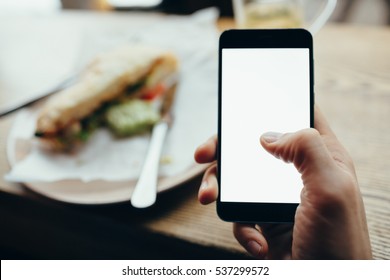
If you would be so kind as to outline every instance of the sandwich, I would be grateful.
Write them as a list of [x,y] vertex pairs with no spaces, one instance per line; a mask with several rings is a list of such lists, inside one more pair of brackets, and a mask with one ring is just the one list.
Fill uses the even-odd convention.
[[174,86],[177,75],[177,59],[173,54],[157,48],[141,46],[123,46],[108,52],[104,53],[96,57],[85,69],[76,83],[49,98],[40,111],[37,118],[35,134],[47,148],[58,150],[72,150],[87,140],[96,128],[100,126],[108,126],[117,136],[126,136],[141,133],[151,127],[159,118],[159,111],[153,101],[160,98]]

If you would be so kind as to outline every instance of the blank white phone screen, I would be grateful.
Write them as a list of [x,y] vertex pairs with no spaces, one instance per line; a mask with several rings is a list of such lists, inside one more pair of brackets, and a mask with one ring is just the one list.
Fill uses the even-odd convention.
[[274,157],[263,149],[259,140],[261,135],[267,131],[286,133],[310,127],[310,62],[309,49],[303,48],[258,49],[246,48],[242,49],[228,48],[222,50],[222,75],[221,92],[222,96],[221,129],[221,202],[287,203],[299,203],[302,186],[300,175],[292,164],[288,164]]

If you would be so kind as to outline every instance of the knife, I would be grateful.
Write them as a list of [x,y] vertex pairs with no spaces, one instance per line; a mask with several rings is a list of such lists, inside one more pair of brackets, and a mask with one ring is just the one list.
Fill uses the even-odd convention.
[[141,173],[130,200],[133,207],[140,208],[145,208],[155,204],[157,193],[157,182],[160,158],[163,145],[168,129],[172,122],[172,115],[171,110],[177,85],[177,78],[175,77],[168,83],[173,83],[163,98],[161,106],[161,119],[153,128],[149,147]]

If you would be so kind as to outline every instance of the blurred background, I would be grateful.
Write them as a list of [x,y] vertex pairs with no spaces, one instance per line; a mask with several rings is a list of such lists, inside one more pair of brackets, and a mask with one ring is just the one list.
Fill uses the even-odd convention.
[[[150,42],[174,45],[189,71],[182,76],[202,79],[192,91],[197,98],[211,88],[210,100],[215,97],[216,73],[216,46],[218,31],[234,26],[232,0],[0,0],[0,110],[15,107],[39,96],[75,74],[96,53],[120,42],[135,41],[145,38]],[[201,175],[160,196],[155,207],[142,212],[130,207],[129,203],[107,205],[73,205],[50,200],[18,184],[6,182],[3,177],[10,169],[6,154],[10,150],[7,138],[15,113],[0,118],[0,210],[1,214],[0,256],[19,258],[104,258],[196,259],[215,258],[249,258],[233,236],[230,225],[216,218],[215,205],[201,206],[197,201],[197,192],[201,179]],[[321,30],[316,38],[316,96],[334,129],[355,160],[364,197],[374,255],[377,259],[390,259],[389,186],[390,132],[386,119],[390,119],[390,70],[390,0],[339,0],[330,20],[330,26]],[[199,15],[174,17],[166,21],[163,30],[155,23],[163,18],[153,12],[187,15],[208,7],[218,7],[221,18],[216,29],[214,9],[200,22]],[[200,116],[194,123],[206,123],[207,114],[194,109]],[[141,11],[147,14],[129,13],[125,11]],[[313,4],[314,0],[301,0]],[[205,102],[212,108],[213,103]]]
[[[158,11],[179,14],[189,14],[200,9],[212,6],[218,7],[220,11],[221,16],[232,16],[232,5],[230,0],[32,0],[28,1],[18,0],[0,0],[0,14],[19,13],[50,13],[58,11],[62,9],[85,9],[106,11],[115,10],[131,10]],[[332,17],[332,21],[371,25],[386,25],[390,24],[390,0],[339,0],[337,7]]]

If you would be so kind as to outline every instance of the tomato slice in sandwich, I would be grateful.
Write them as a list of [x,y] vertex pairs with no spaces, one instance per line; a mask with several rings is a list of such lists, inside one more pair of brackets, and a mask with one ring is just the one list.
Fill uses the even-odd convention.
[[141,99],[146,100],[153,100],[156,98],[160,96],[166,91],[166,87],[161,83],[160,83],[155,86],[151,88],[145,89],[141,97]]

